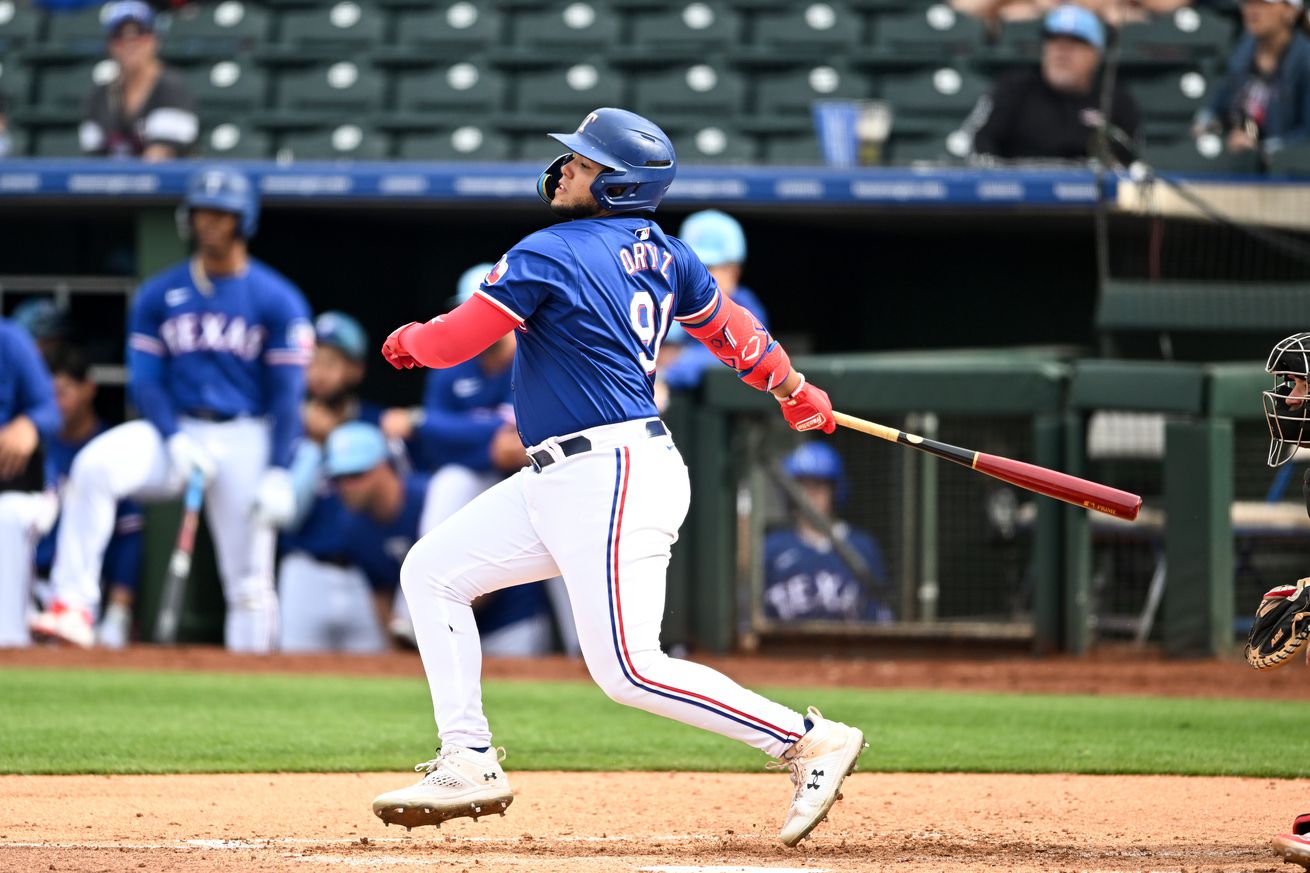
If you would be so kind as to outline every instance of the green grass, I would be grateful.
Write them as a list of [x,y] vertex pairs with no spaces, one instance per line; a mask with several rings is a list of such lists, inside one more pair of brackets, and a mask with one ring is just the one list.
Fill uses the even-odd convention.
[[[422,760],[436,742],[426,684],[420,680],[163,672],[0,670],[0,773],[122,773],[400,770]],[[764,692],[791,706],[817,705],[831,716],[863,726],[873,747],[863,758],[862,769],[893,771],[1145,773],[1302,777],[1310,775],[1310,759],[1289,753],[1287,738],[1299,737],[1310,720],[1310,703],[1075,696],[781,688]],[[613,704],[589,684],[488,682],[483,697],[499,744],[508,747],[511,770],[689,770],[758,771],[763,754],[715,735]]]

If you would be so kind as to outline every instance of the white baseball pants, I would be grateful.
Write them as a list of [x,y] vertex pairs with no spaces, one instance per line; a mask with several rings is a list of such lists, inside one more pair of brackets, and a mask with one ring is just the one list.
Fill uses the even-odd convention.
[[687,469],[669,436],[649,438],[643,419],[584,430],[593,450],[564,458],[557,443],[576,434],[554,438],[530,450],[547,450],[556,461],[537,472],[529,467],[489,489],[420,540],[409,554],[400,573],[434,703],[441,742],[472,747],[490,746],[492,735],[482,708],[480,685],[481,650],[470,602],[482,593],[562,574],[572,603],[582,655],[594,680],[614,700],[742,741],[776,757],[804,733],[803,715],[743,688],[711,668],[665,656],[658,644],[670,550],[688,508],[690,492]]
[[52,494],[11,491],[0,493],[0,648],[26,646],[31,642],[28,626],[31,599],[34,551],[37,540],[47,531],[54,517],[51,504],[54,499]]
[[289,652],[317,652],[340,651],[359,653],[378,653],[386,650],[388,645],[378,619],[371,589],[366,575],[355,566],[342,566],[321,561],[304,552],[293,552],[282,558],[278,571],[278,587],[280,627],[280,649]]
[[[257,484],[269,461],[269,431],[265,420],[250,418],[214,423],[183,418],[178,426],[198,442],[216,462],[217,474],[205,491],[204,511],[212,536],[227,609],[225,631],[226,646],[231,651],[268,652],[277,637],[277,604],[273,583],[275,533],[272,527],[257,521],[251,513]],[[187,471],[172,470],[165,444],[156,428],[147,421],[135,420],[109,429],[91,441],[76,455],[67,484],[51,579],[54,596],[68,605],[98,611],[103,555],[114,529],[116,503],[127,497],[148,500],[175,497],[183,493]]]

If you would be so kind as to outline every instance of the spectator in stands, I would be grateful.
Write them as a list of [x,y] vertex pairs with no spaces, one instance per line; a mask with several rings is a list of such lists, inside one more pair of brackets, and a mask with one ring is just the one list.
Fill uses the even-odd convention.
[[[705,265],[722,291],[751,312],[767,329],[768,323],[767,311],[755,293],[740,283],[747,252],[747,242],[741,225],[729,215],[717,210],[707,210],[691,214],[684,220],[678,235]],[[700,343],[686,343],[684,335],[680,353],[657,370],[657,378],[673,389],[692,389],[698,386],[706,369],[722,365],[710,350]]]
[[[392,409],[383,414],[381,428],[387,437],[411,442],[420,469],[434,470],[432,499],[433,527],[491,486],[527,464],[527,456],[514,421],[511,400],[512,367],[516,346],[512,331],[475,358],[452,368],[429,370],[422,407],[415,410]],[[572,613],[562,579],[551,579],[546,586],[564,649],[572,654],[578,651]],[[455,295],[447,303],[452,309],[476,294],[484,278],[496,269],[496,265],[485,263],[467,269],[458,281]],[[515,598],[535,599],[537,586],[520,586],[499,593],[494,597],[509,616],[521,608]],[[402,636],[412,634],[407,609],[393,620],[393,632]],[[484,651],[496,653],[500,640],[483,635]],[[516,653],[500,649],[501,654]]]
[[[53,379],[55,395],[63,426],[46,444],[47,478],[60,489],[67,479],[76,454],[106,427],[95,411],[96,384],[89,376],[86,358],[78,348],[60,344],[45,355]],[[114,533],[107,548],[102,573],[109,590],[104,614],[97,628],[96,639],[100,646],[116,649],[124,647],[131,638],[132,611],[141,570],[143,513],[138,504],[126,499],[117,505]],[[47,579],[53,562],[57,531],[53,530],[38,543],[36,554],[37,575]]]
[[1260,148],[1267,153],[1310,139],[1310,40],[1298,27],[1304,16],[1302,0],[1243,0],[1241,10],[1245,33],[1230,58],[1226,75],[1207,108],[1197,115],[1193,128],[1194,135],[1217,132],[1224,134],[1227,151],[1235,153]]
[[[1047,14],[1060,4],[1060,0],[951,0],[951,5],[957,10],[992,23],[1004,21],[1025,21],[1039,18]],[[1077,0],[1076,4],[1096,13],[1101,19],[1115,26],[1130,22],[1146,21],[1150,16],[1166,14],[1191,4],[1193,0]]]
[[[443,507],[436,492],[441,487],[438,477],[423,473],[402,474],[390,459],[384,435],[377,427],[359,422],[342,425],[329,436],[325,453],[325,468],[346,508],[340,538],[349,558],[364,570],[377,595],[381,615],[385,615],[399,580],[400,565],[414,542],[459,507]],[[553,644],[548,599],[540,583],[507,589],[479,599],[474,608],[485,654],[528,655],[548,652]]]
[[842,461],[836,450],[826,443],[812,442],[801,445],[784,460],[783,472],[792,479],[817,518],[795,506],[795,526],[768,534],[765,541],[764,615],[770,619],[784,621],[812,620],[865,621],[891,621],[892,613],[886,597],[886,575],[879,543],[868,533],[851,527],[835,515],[836,504],[843,501],[846,484]]
[[199,122],[193,97],[180,76],[164,66],[158,55],[158,43],[154,28],[154,12],[141,0],[118,0],[109,6],[103,18],[109,53],[119,68],[117,78],[105,84],[94,86],[85,103],[79,137],[82,150],[87,154],[115,157],[139,157],[148,161],[161,161],[187,156],[194,147],[198,136]]
[[1124,164],[1133,161],[1139,124],[1138,108],[1129,93],[1116,82],[1107,125],[1102,115],[1098,72],[1105,46],[1105,28],[1095,14],[1078,6],[1063,4],[1044,18],[1042,55],[1039,68],[1016,71],[1000,78],[991,94],[982,97],[961,128],[972,135],[974,158],[984,161],[995,159],[1051,159],[1084,160],[1100,153],[1100,130],[1104,125],[1113,157]]
[[48,358],[53,351],[67,343],[72,335],[72,324],[66,307],[58,304],[48,297],[35,297],[24,301],[14,308],[10,316],[12,321],[22,327],[31,335],[42,355]]
[[298,511],[281,536],[277,583],[281,618],[279,647],[286,651],[329,651],[377,652],[388,647],[372,603],[368,577],[349,559],[342,538],[344,511],[339,497],[323,473],[323,446],[332,432],[343,424],[357,420],[376,425],[382,409],[358,397],[357,391],[364,374],[364,361],[369,345],[365,330],[357,320],[341,311],[321,313],[314,322],[316,346],[306,373],[306,400],[301,409],[304,434],[290,468]]
[[42,447],[59,430],[60,420],[51,378],[31,339],[23,329],[0,317],[0,501],[0,647],[24,646],[31,643],[27,625],[31,596],[31,575],[34,542],[52,528],[59,508],[54,492],[47,490]]

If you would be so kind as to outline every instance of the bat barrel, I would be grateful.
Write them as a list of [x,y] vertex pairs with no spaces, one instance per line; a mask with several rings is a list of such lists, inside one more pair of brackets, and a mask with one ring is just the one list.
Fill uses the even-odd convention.
[[1137,519],[1143,499],[1138,495],[1054,470],[999,456],[978,453],[974,465],[974,469],[1031,491],[1099,512],[1131,521]]

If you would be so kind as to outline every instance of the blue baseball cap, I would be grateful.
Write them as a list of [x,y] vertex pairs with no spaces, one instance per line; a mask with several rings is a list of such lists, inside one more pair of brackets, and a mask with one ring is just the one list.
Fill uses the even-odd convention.
[[740,224],[732,217],[718,210],[706,210],[689,215],[682,224],[678,237],[686,243],[706,266],[744,262],[747,252],[746,239]]
[[118,0],[107,5],[102,9],[101,17],[104,33],[111,36],[121,25],[131,22],[138,24],[143,30],[154,31],[154,13],[150,6],[141,0]]
[[348,358],[356,362],[365,360],[368,342],[365,330],[357,320],[343,312],[337,311],[327,311],[318,316],[314,323],[315,337],[318,344],[336,348]]
[[17,306],[10,315],[10,320],[24,328],[35,340],[67,338],[71,332],[71,326],[66,309],[57,305],[54,301],[48,298],[34,298],[25,301]]
[[457,283],[455,295],[450,298],[448,302],[449,308],[453,308],[469,300],[479,288],[486,276],[493,270],[495,265],[487,262],[474,265],[462,273]]
[[1105,47],[1105,37],[1104,26],[1096,14],[1085,8],[1073,5],[1062,5],[1048,13],[1043,24],[1043,37],[1066,36],[1080,40],[1095,48],[1099,52],[1103,52]]
[[325,448],[325,468],[329,477],[353,475],[366,472],[387,461],[389,456],[386,440],[380,429],[374,425],[358,421],[340,425],[329,434]]

